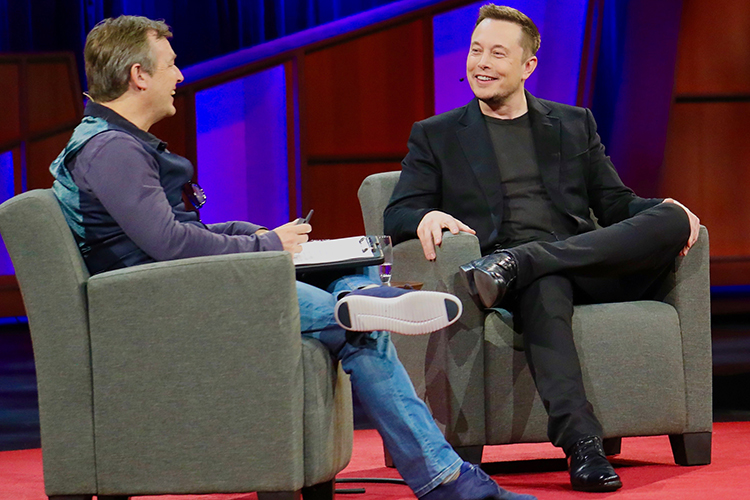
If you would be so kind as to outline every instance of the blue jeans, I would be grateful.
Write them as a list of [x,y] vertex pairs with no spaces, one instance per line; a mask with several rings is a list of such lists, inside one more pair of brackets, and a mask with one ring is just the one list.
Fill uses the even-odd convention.
[[418,498],[430,491],[459,469],[462,460],[445,440],[424,403],[416,394],[410,379],[398,358],[388,332],[348,332],[337,325],[334,318],[335,297],[338,293],[378,282],[364,275],[352,275],[333,281],[328,292],[299,281],[297,285],[302,335],[316,339],[323,343],[335,358],[341,362],[344,371],[350,375],[351,382],[368,417],[374,423],[393,459],[395,467]]

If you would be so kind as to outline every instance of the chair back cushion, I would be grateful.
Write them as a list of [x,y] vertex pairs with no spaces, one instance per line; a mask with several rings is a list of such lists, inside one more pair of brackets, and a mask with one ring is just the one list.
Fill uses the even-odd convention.
[[0,205],[0,231],[13,263],[29,319],[33,344],[37,376],[46,491],[48,495],[76,494],[95,491],[90,353],[87,312],[86,287],[89,274],[57,201],[51,189],[26,191]]
[[383,234],[384,228],[383,216],[397,182],[400,176],[400,171],[394,171],[381,173],[371,175],[364,179],[358,191],[358,195],[362,211],[366,234],[373,235]]

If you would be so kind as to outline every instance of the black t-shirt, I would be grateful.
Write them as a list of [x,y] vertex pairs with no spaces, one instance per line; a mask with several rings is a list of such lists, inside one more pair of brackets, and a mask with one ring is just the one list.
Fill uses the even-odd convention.
[[502,182],[500,187],[503,195],[503,219],[500,231],[500,245],[507,247],[514,246],[531,241],[554,241],[570,234],[570,230],[566,215],[555,208],[543,184],[535,151],[529,116],[528,112],[520,117],[508,121],[485,116],[488,129],[496,156]]

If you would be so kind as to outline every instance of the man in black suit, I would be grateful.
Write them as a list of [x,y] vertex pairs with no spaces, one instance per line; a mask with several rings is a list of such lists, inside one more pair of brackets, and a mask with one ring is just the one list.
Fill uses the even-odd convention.
[[[524,82],[536,69],[540,35],[534,23],[520,11],[490,4],[481,7],[467,59],[467,78],[476,97],[467,105],[414,124],[400,178],[385,213],[385,231],[398,242],[419,237],[427,260],[435,260],[435,246],[441,243],[443,230],[477,234],[484,257],[461,267],[475,300],[485,307],[503,306],[513,311],[516,325],[523,334],[528,363],[549,417],[548,435],[555,445],[562,447],[569,459],[571,482],[575,490],[609,491],[621,488],[621,481],[605,457],[601,442],[602,428],[587,399],[571,329],[573,304],[635,300],[646,296],[661,281],[678,254],[685,254],[698,238],[699,220],[686,207],[671,199],[641,199],[622,183],[602,145],[590,110],[538,99],[524,90]],[[591,210],[604,228],[595,231]]]

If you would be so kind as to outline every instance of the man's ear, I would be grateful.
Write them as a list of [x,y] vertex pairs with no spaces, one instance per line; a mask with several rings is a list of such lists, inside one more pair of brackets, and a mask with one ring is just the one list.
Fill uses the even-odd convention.
[[529,78],[533,73],[537,66],[538,60],[536,56],[531,56],[524,64],[524,68],[523,79],[525,80]]
[[138,63],[136,63],[131,66],[130,71],[130,83],[134,88],[134,90],[143,91],[147,89],[148,85],[148,81],[144,77],[144,72],[142,66]]

